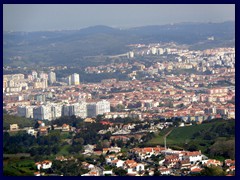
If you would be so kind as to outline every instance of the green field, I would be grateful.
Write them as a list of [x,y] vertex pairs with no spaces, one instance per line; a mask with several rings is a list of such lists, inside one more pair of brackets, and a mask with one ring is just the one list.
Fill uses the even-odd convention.
[[37,171],[34,161],[35,160],[25,159],[24,157],[24,159],[17,157],[10,157],[12,158],[7,157],[7,158],[5,157],[3,161],[3,166],[4,164],[3,171],[4,176],[32,176],[35,174],[33,173]]
[[[167,147],[179,149],[185,149],[189,144],[193,144],[201,150],[204,151],[214,142],[213,139],[207,140],[205,139],[201,136],[201,132],[203,132],[206,134],[214,132],[216,132],[218,127],[222,125],[225,125],[234,126],[234,122],[232,121],[218,121],[220,122],[215,121],[213,122],[197,125],[193,125],[191,126],[174,128],[172,132],[168,135],[167,140]],[[144,145],[147,146],[155,146],[157,145],[164,146],[164,135],[172,129],[165,129]],[[222,137],[218,137],[214,138],[214,140],[220,140],[220,138],[225,139],[224,136]],[[200,135],[196,136],[195,133],[199,133]]]

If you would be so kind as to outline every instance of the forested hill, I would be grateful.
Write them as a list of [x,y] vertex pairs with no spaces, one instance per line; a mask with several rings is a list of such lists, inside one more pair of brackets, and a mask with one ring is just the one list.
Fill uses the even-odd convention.
[[[3,32],[3,65],[22,66],[34,66],[38,65],[42,66],[53,65],[74,65],[83,63],[85,56],[114,55],[128,52],[131,49],[126,45],[137,43],[141,43],[145,44],[163,42],[174,42],[180,44],[188,44],[192,48],[199,49],[219,47],[225,46],[234,47],[235,43],[235,22],[226,22],[222,23],[184,23],[168,25],[151,26],[139,27],[127,29],[120,29],[103,26],[98,26],[90,27],[79,30],[28,32]],[[214,41],[208,41],[207,38],[213,36],[214,36]]]

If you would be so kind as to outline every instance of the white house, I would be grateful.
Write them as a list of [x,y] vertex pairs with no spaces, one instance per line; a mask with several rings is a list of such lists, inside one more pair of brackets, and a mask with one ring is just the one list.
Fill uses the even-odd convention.
[[183,154],[182,158],[184,160],[190,159],[189,160],[191,164],[195,164],[197,162],[202,162],[202,156],[201,151],[195,151],[191,152],[184,152],[184,156]]
[[123,167],[125,161],[117,159],[114,160],[110,163],[114,166],[119,167]]
[[52,164],[52,161],[47,160],[43,160],[45,161],[35,163],[35,165],[36,165],[38,170],[43,169],[47,169],[51,168]]
[[162,176],[163,175],[170,175],[171,171],[171,169],[165,167],[161,167],[158,169]]
[[107,156],[106,155],[105,160],[106,164],[111,164],[112,161],[117,159],[116,155],[112,154],[111,154]]
[[107,170],[109,171],[103,171],[103,175],[110,174],[108,175],[112,175],[113,171],[112,173],[112,170]]
[[27,132],[27,134],[35,136],[37,132],[38,131],[36,131],[33,129],[28,129]]

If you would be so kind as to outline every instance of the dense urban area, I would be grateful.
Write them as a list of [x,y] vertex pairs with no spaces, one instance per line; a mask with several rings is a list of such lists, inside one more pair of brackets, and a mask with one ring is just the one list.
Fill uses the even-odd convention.
[[[3,66],[3,73],[3,119],[4,137],[3,142],[4,156],[4,175],[61,176],[199,176],[211,175],[228,176],[235,176],[235,48],[225,47],[201,50],[190,50],[186,46],[173,43],[152,43],[148,44],[132,44],[128,45],[131,51],[121,54],[104,57],[97,57],[107,59],[103,64],[90,66],[78,64],[71,66],[26,67],[20,67]],[[207,40],[214,41],[214,37],[210,36]]]

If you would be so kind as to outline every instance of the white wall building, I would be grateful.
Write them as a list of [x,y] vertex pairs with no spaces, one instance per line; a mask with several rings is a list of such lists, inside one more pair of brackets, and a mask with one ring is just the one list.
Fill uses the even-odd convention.
[[42,105],[38,107],[35,107],[33,110],[33,118],[37,120],[52,120],[51,106],[49,105]]
[[56,82],[56,73],[55,72],[51,72],[48,74],[48,78],[49,84],[52,84]]
[[18,116],[29,118],[33,118],[33,110],[34,106],[18,106],[17,111]]
[[53,120],[58,118],[61,117],[62,113],[62,105],[58,104],[53,104],[51,107],[51,115]]
[[90,117],[96,117],[98,115],[104,115],[102,114],[110,112],[110,102],[106,101],[107,100],[103,100],[101,101],[89,103],[87,105],[87,116]]
[[71,75],[71,85],[79,85],[80,83],[80,79],[79,74],[75,73]]

